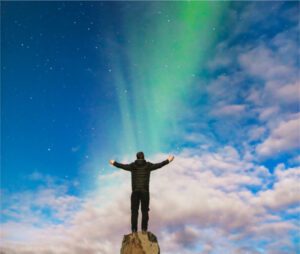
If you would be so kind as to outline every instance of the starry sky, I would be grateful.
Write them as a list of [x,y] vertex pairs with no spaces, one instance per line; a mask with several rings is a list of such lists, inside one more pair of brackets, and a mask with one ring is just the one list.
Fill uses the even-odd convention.
[[[196,4],[203,8],[202,12],[197,12],[193,5],[173,4],[171,8],[169,4],[163,3],[158,5],[148,3],[152,17],[146,15],[136,18],[134,13],[145,8],[145,3],[83,3],[74,4],[65,2],[48,4],[42,3],[5,3],[3,13],[3,75],[3,125],[5,153],[3,182],[12,189],[21,187],[23,181],[11,180],[17,167],[20,174],[28,174],[34,169],[51,173],[54,168],[60,168],[54,172],[60,177],[75,177],[82,173],[78,169],[83,165],[92,161],[99,164],[106,163],[108,156],[124,154],[126,152],[134,153],[139,149],[150,155],[158,151],[168,151],[170,146],[181,146],[183,141],[176,142],[177,123],[184,111],[193,82],[206,54],[204,48],[211,51],[209,43],[213,43],[216,37],[215,29],[219,22],[218,18],[223,5],[217,4]],[[21,156],[18,160],[13,159],[17,153]],[[119,128],[110,128],[118,122]],[[188,62],[182,66],[184,58]],[[136,22],[144,24],[137,27]],[[203,27],[200,31],[198,25]],[[171,34],[165,35],[166,31]]]
[[227,2],[223,1],[203,2],[125,2],[101,1],[81,2],[1,2],[1,190],[1,248],[8,253],[117,253],[123,236],[130,228],[129,215],[130,177],[128,173],[107,164],[110,159],[125,163],[133,162],[137,151],[144,151],[146,159],[157,163],[172,154],[176,158],[171,164],[153,174],[151,182],[150,230],[157,234],[163,253],[296,253],[299,249],[300,188],[297,183],[300,179],[299,133],[300,125],[299,101],[300,97],[299,72],[299,2]]

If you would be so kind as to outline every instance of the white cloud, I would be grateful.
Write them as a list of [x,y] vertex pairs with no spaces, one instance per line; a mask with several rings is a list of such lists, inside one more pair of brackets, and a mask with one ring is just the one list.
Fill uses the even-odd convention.
[[275,87],[271,87],[274,92],[275,98],[286,103],[286,104],[291,103],[299,103],[300,101],[300,82],[299,80],[295,82],[290,84],[286,84],[285,86],[279,87],[279,89],[276,89]]
[[296,149],[300,147],[300,118],[295,118],[297,119],[292,119],[287,121],[281,122],[271,133],[264,142],[258,145],[256,149],[257,153],[262,156],[269,156],[276,155],[280,153],[287,152]]
[[[286,115],[292,114],[299,109],[300,95],[300,88],[298,70],[299,60],[298,33],[297,22],[291,20],[286,13],[295,13],[295,8],[275,14],[281,7],[281,3],[273,3],[271,9],[263,4],[258,7],[257,3],[249,3],[239,12],[233,9],[229,11],[227,15],[231,22],[236,24],[230,31],[227,38],[216,45],[215,57],[211,59],[207,65],[212,77],[208,82],[207,89],[209,100],[209,111],[214,119],[220,121],[211,123],[211,127],[217,138],[227,136],[235,143],[235,139],[249,139],[246,141],[259,141],[265,137],[268,132],[273,132],[275,126],[286,120]],[[291,23],[287,28],[279,29],[277,33],[269,34],[260,34],[256,28],[259,24],[259,29],[269,31],[273,24],[277,28],[275,19],[270,20],[268,16],[282,20],[288,19]],[[247,126],[247,119],[258,126],[255,134],[251,126]],[[257,148],[261,153],[270,153],[267,151],[260,151],[261,147]],[[248,36],[252,39],[246,40],[240,39]],[[235,116],[239,117],[227,117],[224,122],[224,116]],[[251,28],[248,32],[245,27]],[[249,135],[244,134],[251,131]],[[268,27],[263,26],[268,23]]]
[[277,58],[276,52],[268,48],[264,45],[260,45],[244,53],[239,56],[239,61],[242,67],[250,74],[261,78],[264,80],[283,79],[288,79],[291,75],[295,75],[294,69],[289,67],[280,61],[282,60]]
[[238,57],[240,64],[246,74],[252,77],[259,78],[262,80],[264,85],[260,88],[251,91],[249,98],[258,105],[263,107],[274,108],[281,104],[294,104],[299,102],[300,98],[300,93],[297,58],[299,57],[299,50],[297,44],[297,30],[295,26],[290,29],[279,33],[269,40],[257,40],[256,45],[252,46],[252,48],[240,53]]
[[259,114],[259,119],[262,121],[269,121],[273,119],[274,117],[275,116],[279,114],[280,110],[278,106],[272,106],[270,107],[263,107],[258,110]]
[[250,128],[249,135],[249,141],[253,141],[261,139],[261,138],[264,134],[266,130],[265,127],[261,126],[257,126],[255,127],[251,129]]
[[254,200],[261,205],[273,210],[281,210],[286,209],[290,206],[300,205],[300,188],[299,184],[300,178],[300,168],[280,169],[279,167],[276,172],[277,179],[272,189],[269,189],[261,192]]
[[[256,236],[251,236],[253,241],[270,236],[274,230],[282,231],[296,230],[293,224],[282,220],[278,214],[276,222],[267,221],[275,216],[267,213],[266,206],[274,210],[292,205],[300,200],[294,189],[297,178],[292,183],[294,175],[299,175],[299,169],[289,169],[281,168],[276,171],[277,181],[271,190],[262,190],[256,195],[247,188],[253,186],[259,187],[263,185],[266,177],[270,177],[266,169],[243,160],[237,151],[232,147],[228,146],[213,153],[192,149],[177,155],[172,163],[152,173],[151,185],[150,212],[149,230],[157,234],[161,248],[166,253],[172,253],[176,251],[187,254],[194,253],[198,245],[203,245],[207,252],[211,249],[217,250],[221,244],[234,253],[239,248],[232,238],[239,238],[241,243],[247,241],[247,237],[255,232],[261,232]],[[128,172],[117,169],[109,174],[100,176],[100,182],[106,181],[106,185],[84,197],[75,197],[67,194],[65,186],[57,186],[53,189],[46,187],[37,192],[28,192],[15,195],[5,210],[13,217],[17,216],[17,211],[22,213],[15,222],[10,221],[2,224],[2,247],[9,254],[15,252],[21,254],[29,253],[33,254],[48,253],[52,254],[69,253],[82,254],[89,253],[94,254],[98,253],[109,254],[118,252],[121,244],[122,236],[130,231],[130,176]],[[41,211],[47,206],[53,212],[51,218],[45,217]],[[150,159],[153,161],[159,161],[168,155],[160,154]],[[61,219],[61,223],[56,223],[54,219]],[[215,234],[220,234],[220,238],[215,238]],[[285,202],[288,193],[291,197]]]
[[223,116],[242,116],[245,111],[245,105],[224,105],[212,110],[212,114],[216,116],[222,117]]

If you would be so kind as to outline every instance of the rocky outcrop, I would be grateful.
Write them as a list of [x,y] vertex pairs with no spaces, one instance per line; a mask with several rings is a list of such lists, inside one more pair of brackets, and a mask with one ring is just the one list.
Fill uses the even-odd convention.
[[138,232],[136,235],[132,234],[124,235],[122,243],[121,252],[119,253],[124,254],[160,254],[160,251],[158,243],[157,238],[153,233],[149,232],[146,234],[142,234],[142,232]]

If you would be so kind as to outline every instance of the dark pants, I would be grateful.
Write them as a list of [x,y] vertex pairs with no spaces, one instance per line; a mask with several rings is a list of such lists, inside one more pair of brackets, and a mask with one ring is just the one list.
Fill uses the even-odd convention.
[[141,201],[142,221],[142,230],[147,230],[148,226],[148,222],[149,218],[148,214],[149,208],[149,192],[147,191],[133,191],[131,195],[131,225],[132,231],[137,231],[138,217],[139,205]]

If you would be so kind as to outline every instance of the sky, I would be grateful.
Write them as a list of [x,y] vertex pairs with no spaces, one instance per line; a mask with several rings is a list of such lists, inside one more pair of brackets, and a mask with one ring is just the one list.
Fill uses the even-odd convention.
[[151,174],[150,194],[149,230],[157,236],[161,251],[166,254],[213,254],[217,253],[282,254],[299,252],[300,176],[299,49],[299,1],[256,2],[237,1],[165,2],[107,1],[75,2],[15,2],[1,1],[1,214],[0,249],[7,254],[68,254],[110,254],[119,252],[123,235],[130,233],[130,173],[111,166],[109,160],[127,163],[135,161],[137,151],[144,151],[146,160],[159,163],[170,155],[176,156],[171,163]]

